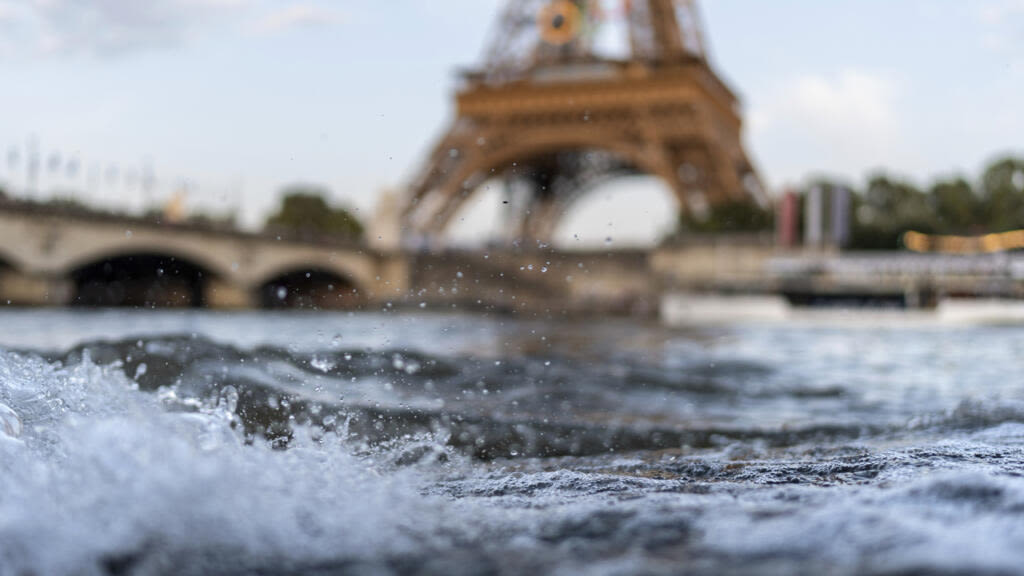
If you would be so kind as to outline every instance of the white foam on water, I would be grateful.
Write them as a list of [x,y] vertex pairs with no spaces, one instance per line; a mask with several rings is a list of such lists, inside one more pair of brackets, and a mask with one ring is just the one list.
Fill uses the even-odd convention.
[[23,424],[19,415],[6,405],[0,404],[0,433],[9,438],[15,439],[21,436]]
[[[1024,418],[1014,369],[1018,350],[1014,333],[992,328],[947,335],[915,330],[858,332],[803,327],[789,333],[776,328],[740,331],[691,352],[715,362],[763,360],[767,369],[733,367],[723,376],[764,393],[698,397],[706,405],[739,406],[734,422],[753,435],[761,404],[796,419],[836,412],[866,414],[887,410],[905,426],[846,445],[827,438],[782,448],[740,438],[718,447],[483,463],[458,458],[401,465],[383,453],[356,454],[345,438],[297,426],[288,450],[274,450],[261,441],[246,445],[234,414],[234,386],[220,389],[221,400],[161,401],[168,395],[139,391],[120,365],[98,366],[87,357],[64,366],[0,350],[0,487],[0,574],[81,574],[347,570],[351,572],[496,573],[677,573],[682,567],[695,573],[882,573],[948,570],[1013,573],[1024,563],[1024,530],[1018,516],[1024,505]],[[645,407],[687,397],[661,388],[634,398],[626,388],[614,391],[618,418],[643,420]],[[243,374],[260,384],[286,391],[286,382],[305,376],[292,365],[246,362]],[[430,437],[397,438],[390,448],[399,456],[429,447]],[[844,385],[841,397],[787,396],[781,392]],[[682,362],[666,366],[667,373],[697,370],[695,365]],[[156,358],[150,358],[145,378],[160,370]],[[376,377],[352,389],[369,394]],[[566,379],[565,390],[594,384]],[[983,402],[965,400],[984,393],[996,396]],[[304,377],[329,381],[319,370]],[[928,402],[924,416],[907,420]],[[494,378],[522,379],[519,373]]]
[[225,555],[259,566],[262,560],[291,560],[302,566],[325,561],[369,559],[424,549],[434,531],[430,525],[440,518],[438,503],[419,495],[415,485],[401,474],[381,476],[330,439],[323,445],[301,435],[291,450],[277,452],[259,443],[246,447],[232,428],[232,415],[222,408],[193,413],[170,413],[160,406],[155,395],[138,392],[119,370],[100,367],[88,361],[63,369],[38,360],[0,352],[0,400],[25,421],[21,439],[0,441],[0,573],[103,573],[106,563],[136,556],[141,566],[160,571],[187,564],[217,568]]

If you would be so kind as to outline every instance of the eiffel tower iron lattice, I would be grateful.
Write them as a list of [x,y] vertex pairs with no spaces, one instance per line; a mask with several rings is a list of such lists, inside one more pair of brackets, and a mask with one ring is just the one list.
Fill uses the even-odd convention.
[[761,183],[741,144],[741,115],[736,97],[709,66],[695,0],[624,0],[619,14],[628,27],[629,43],[624,59],[602,56],[596,44],[598,27],[607,15],[600,0],[510,0],[501,15],[483,69],[463,73],[463,84],[456,96],[456,117],[411,184],[402,214],[405,234],[417,238],[439,236],[465,202],[484,182],[496,178],[505,181],[508,192],[517,191],[516,202],[507,201],[507,234],[515,239],[549,243],[559,221],[575,201],[603,180],[625,174],[645,173],[661,178],[674,193],[682,209],[700,211],[717,202],[746,198],[766,203]]

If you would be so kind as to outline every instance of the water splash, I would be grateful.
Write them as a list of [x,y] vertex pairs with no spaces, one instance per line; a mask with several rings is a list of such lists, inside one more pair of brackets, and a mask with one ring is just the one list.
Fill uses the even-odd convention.
[[[683,564],[696,573],[1013,573],[1021,563],[1019,511],[1024,504],[1024,421],[1019,384],[989,377],[1015,362],[1006,332],[976,332],[978,349],[947,349],[945,335],[853,333],[830,329],[680,335],[632,326],[620,331],[568,325],[562,332],[529,324],[511,327],[503,339],[510,351],[500,355],[347,344],[343,349],[327,335],[321,347],[233,345],[193,334],[89,342],[45,358],[0,350],[0,570],[21,573],[367,572],[372,573],[535,572],[676,573]],[[988,359],[951,385],[923,359],[941,357],[946,371],[979,355]]]

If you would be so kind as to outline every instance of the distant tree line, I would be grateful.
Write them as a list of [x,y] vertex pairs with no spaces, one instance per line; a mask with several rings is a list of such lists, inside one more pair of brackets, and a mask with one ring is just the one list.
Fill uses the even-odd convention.
[[[922,189],[907,180],[882,174],[871,175],[863,188],[827,178],[814,179],[798,191],[802,200],[811,189],[819,186],[828,198],[837,187],[851,190],[850,250],[899,249],[901,236],[909,230],[932,234],[975,235],[1024,228],[1024,158],[1004,157],[989,164],[974,183],[962,175],[935,180],[929,187]],[[750,200],[732,200],[710,206],[705,214],[699,215],[684,210],[680,218],[680,233],[747,233],[768,231],[774,227],[774,213]]]
[[[264,233],[301,239],[329,239],[355,241],[363,238],[363,225],[351,211],[343,207],[329,205],[327,199],[330,195],[329,190],[314,186],[296,185],[285,188],[281,193],[281,203],[275,212],[268,217],[263,226]],[[192,211],[170,222],[164,207],[151,207],[136,215],[95,207],[84,202],[71,193],[56,193],[50,198],[44,201],[16,199],[8,195],[6,189],[0,184],[0,201],[9,201],[36,206],[55,212],[67,214],[93,215],[141,219],[158,224],[171,223],[221,230],[234,230],[238,229],[237,216],[234,212],[218,213]]]
[[770,208],[762,207],[751,199],[736,200],[732,199],[711,204],[706,211],[682,210],[680,217],[680,233],[703,234],[747,233],[763,232],[772,230],[774,223],[774,213]]
[[[923,189],[906,180],[881,174],[870,177],[863,189],[845,186],[853,191],[851,206],[851,236],[849,248],[864,250],[900,248],[903,234],[909,230],[930,234],[957,235],[976,235],[1024,228],[1024,158],[1005,157],[990,163],[975,182],[961,175],[934,180],[930,186]],[[804,188],[803,193],[817,185],[827,192],[842,184],[826,179],[817,179]]]

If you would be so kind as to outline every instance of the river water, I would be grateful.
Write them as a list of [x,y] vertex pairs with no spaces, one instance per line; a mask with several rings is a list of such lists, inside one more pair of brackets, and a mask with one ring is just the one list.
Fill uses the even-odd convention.
[[949,326],[896,318],[868,322],[836,315],[820,320],[672,329],[636,320],[548,321],[436,313],[316,314],[17,310],[0,312],[0,574],[86,574],[313,573],[812,574],[1021,573],[1024,569],[1024,326]]

